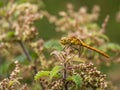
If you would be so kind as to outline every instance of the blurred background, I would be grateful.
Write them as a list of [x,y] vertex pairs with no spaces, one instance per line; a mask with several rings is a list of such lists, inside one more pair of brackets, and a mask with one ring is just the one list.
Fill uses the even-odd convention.
[[[109,37],[112,42],[120,44],[120,12],[119,14],[120,10],[120,0],[41,0],[42,1],[41,5],[42,3],[42,8],[43,8],[49,12],[50,14],[54,15],[58,15],[59,10],[60,11],[62,11],[66,10],[66,4],[68,3],[72,3],[76,10],[80,8],[82,6],[83,6],[87,7],[88,11],[89,12],[90,12],[94,5],[99,5],[101,9],[99,18],[98,23],[100,25],[102,24],[106,16],[109,15],[110,17],[108,24],[106,28],[106,33]],[[41,36],[45,39],[50,39],[48,38],[52,36],[53,38],[57,36],[55,31],[54,26],[53,26],[49,24],[48,24],[47,20],[44,19],[43,21],[38,23],[37,26],[38,27],[40,28],[39,31],[40,29],[39,33],[40,31],[40,36]],[[10,0],[0,0],[0,6],[6,5],[6,3]],[[21,2],[25,2],[30,0],[16,0],[14,1]],[[33,1],[35,0],[31,0],[29,1]],[[39,0],[37,0],[39,1],[41,1]],[[49,36],[48,34],[49,32]]]
[[[57,11],[62,11],[66,10],[66,4],[68,3],[72,3],[76,10],[82,6],[84,6],[88,8],[88,12],[90,12],[94,5],[99,5],[101,9],[100,14],[99,21],[98,19],[98,24],[101,25],[107,15],[110,15],[110,18],[106,29],[106,33],[109,37],[112,42],[119,43],[120,45],[120,20],[117,21],[117,19],[120,19],[120,18],[117,17],[117,13],[120,12],[120,0],[43,0],[46,11],[47,9],[49,13],[56,15],[59,12]],[[44,29],[44,28],[46,25],[43,23],[40,25],[45,31],[46,29],[47,30],[48,33],[52,31],[50,30],[54,30],[53,29],[51,26],[48,31],[48,28],[47,27]],[[47,35],[47,33],[45,34]],[[45,37],[47,38],[49,37]]]

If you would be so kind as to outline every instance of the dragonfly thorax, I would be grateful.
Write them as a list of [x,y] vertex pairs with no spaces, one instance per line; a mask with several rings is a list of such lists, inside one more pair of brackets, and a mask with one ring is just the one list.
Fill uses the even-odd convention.
[[79,39],[72,37],[63,37],[60,42],[62,43],[60,44],[67,45],[67,44],[74,45],[81,45],[81,41]]

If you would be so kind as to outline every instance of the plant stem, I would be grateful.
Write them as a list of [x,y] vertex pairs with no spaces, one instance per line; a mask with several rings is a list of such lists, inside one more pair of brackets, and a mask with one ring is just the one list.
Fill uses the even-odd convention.
[[66,65],[65,61],[63,65],[64,67],[63,77],[64,83],[64,90],[68,90],[67,84],[66,81],[67,74],[66,69]]
[[45,89],[42,83],[40,83],[41,87],[42,90],[46,90]]
[[82,86],[80,90],[86,90],[85,86]]
[[28,51],[25,47],[24,43],[21,41],[19,41],[19,43],[21,47],[22,48],[25,55],[27,59],[27,60],[32,61],[32,59]]

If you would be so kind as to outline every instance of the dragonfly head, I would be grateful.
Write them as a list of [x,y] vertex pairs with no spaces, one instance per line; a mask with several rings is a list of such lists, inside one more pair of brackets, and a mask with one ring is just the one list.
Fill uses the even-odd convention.
[[64,45],[69,44],[69,41],[67,37],[62,37],[60,41],[60,43]]

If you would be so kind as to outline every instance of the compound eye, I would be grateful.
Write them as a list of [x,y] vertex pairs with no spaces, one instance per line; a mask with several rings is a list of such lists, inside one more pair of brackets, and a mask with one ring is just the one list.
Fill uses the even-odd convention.
[[67,40],[67,38],[66,37],[62,37],[61,40]]
[[60,41],[62,45],[63,44],[66,44],[67,40],[67,38],[66,37],[62,37]]

